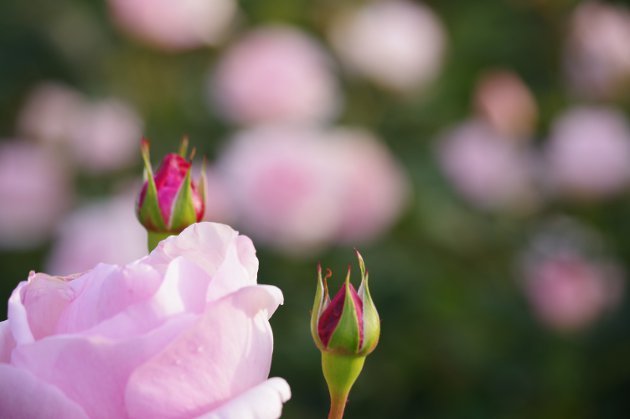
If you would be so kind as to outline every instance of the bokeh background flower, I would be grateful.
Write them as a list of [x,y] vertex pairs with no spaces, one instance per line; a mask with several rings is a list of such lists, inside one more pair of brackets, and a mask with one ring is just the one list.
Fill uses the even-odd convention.
[[199,157],[207,156],[206,220],[226,222],[256,241],[262,280],[284,290],[286,305],[271,319],[276,343],[271,374],[288,378],[294,397],[284,406],[285,417],[320,418],[326,414],[327,397],[319,369],[319,356],[307,331],[315,265],[321,260],[334,271],[343,271],[354,246],[360,250],[370,268],[371,290],[383,322],[381,341],[354,390],[347,417],[512,418],[625,418],[630,407],[626,393],[630,385],[628,274],[630,270],[630,100],[630,3],[626,0],[570,1],[430,0],[312,1],[304,0],[232,1],[113,0],[93,2],[35,0],[0,4],[0,264],[0,294],[5,299],[31,269],[62,274],[90,269],[97,262],[126,263],[144,251],[145,235],[133,219],[133,201],[142,170],[139,148],[141,135],[151,138],[154,167],[187,134]]

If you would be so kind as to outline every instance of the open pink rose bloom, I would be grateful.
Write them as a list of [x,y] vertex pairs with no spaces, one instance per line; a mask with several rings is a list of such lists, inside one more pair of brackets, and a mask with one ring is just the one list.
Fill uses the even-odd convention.
[[89,271],[66,277],[51,276],[41,273],[31,273],[27,281],[19,284],[10,298],[8,319],[0,324],[0,418],[6,418],[278,418],[283,404],[291,396],[288,384],[281,378],[269,378],[273,341],[269,318],[284,299],[277,287],[257,284],[258,260],[251,240],[223,224],[201,223],[190,226],[178,235],[162,241],[150,255],[124,266],[101,264]]

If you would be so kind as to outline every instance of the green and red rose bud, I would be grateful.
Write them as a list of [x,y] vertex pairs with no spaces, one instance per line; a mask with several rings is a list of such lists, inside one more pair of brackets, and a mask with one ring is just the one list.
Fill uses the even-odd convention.
[[380,320],[369,291],[368,276],[362,257],[357,250],[357,256],[361,273],[361,282],[358,292],[350,282],[350,267],[344,284],[331,301],[328,289],[328,280],[332,275],[329,269],[323,277],[321,266],[318,267],[318,281],[316,295],[311,318],[311,332],[316,345],[322,353],[322,367],[331,397],[331,412],[329,418],[341,418],[348,394],[362,369],[366,356],[374,350],[378,342],[380,334]]
[[159,241],[171,235],[177,234],[190,225],[199,221],[203,218],[205,207],[205,171],[204,169],[198,182],[193,181],[191,174],[193,153],[186,159],[188,140],[183,140],[179,153],[166,154],[155,175],[151,166],[148,140],[143,139],[141,145],[142,155],[145,167],[144,175],[145,180],[137,202],[136,211],[139,221],[147,229],[149,236],[149,248],[153,249]]

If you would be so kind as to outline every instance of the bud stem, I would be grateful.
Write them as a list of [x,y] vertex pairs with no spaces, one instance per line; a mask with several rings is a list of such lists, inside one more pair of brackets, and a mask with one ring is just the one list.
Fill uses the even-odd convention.
[[328,419],[342,419],[345,407],[349,393],[354,383],[358,377],[364,365],[365,356],[347,355],[343,355],[326,352],[322,352],[322,370],[328,386],[331,400],[331,406]]
[[159,232],[155,232],[148,230],[148,244],[149,252],[153,251],[155,248],[159,243],[161,241],[172,235],[171,233]]

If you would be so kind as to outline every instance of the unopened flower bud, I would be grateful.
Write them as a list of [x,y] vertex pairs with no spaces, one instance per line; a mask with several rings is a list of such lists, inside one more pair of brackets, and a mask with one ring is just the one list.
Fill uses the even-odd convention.
[[323,277],[321,266],[318,267],[318,282],[311,320],[311,332],[316,345],[322,353],[322,368],[329,389],[331,400],[331,409],[329,418],[342,418],[348,394],[362,369],[366,356],[372,352],[378,343],[380,332],[380,320],[375,306],[370,295],[368,284],[368,276],[362,256],[356,251],[362,278],[358,293],[350,282],[350,267],[344,284],[331,301],[328,289],[328,280],[332,275],[329,269]]
[[191,179],[192,154],[187,160],[186,155],[188,143],[187,139],[183,139],[179,154],[171,153],[166,155],[156,173],[154,175],[150,161],[148,140],[143,139],[141,145],[142,155],[145,166],[145,181],[139,196],[136,209],[138,218],[149,234],[149,248],[153,249],[159,241],[173,234],[177,234],[190,225],[201,220],[204,214],[205,204],[205,170],[202,170],[202,175],[197,183]]

